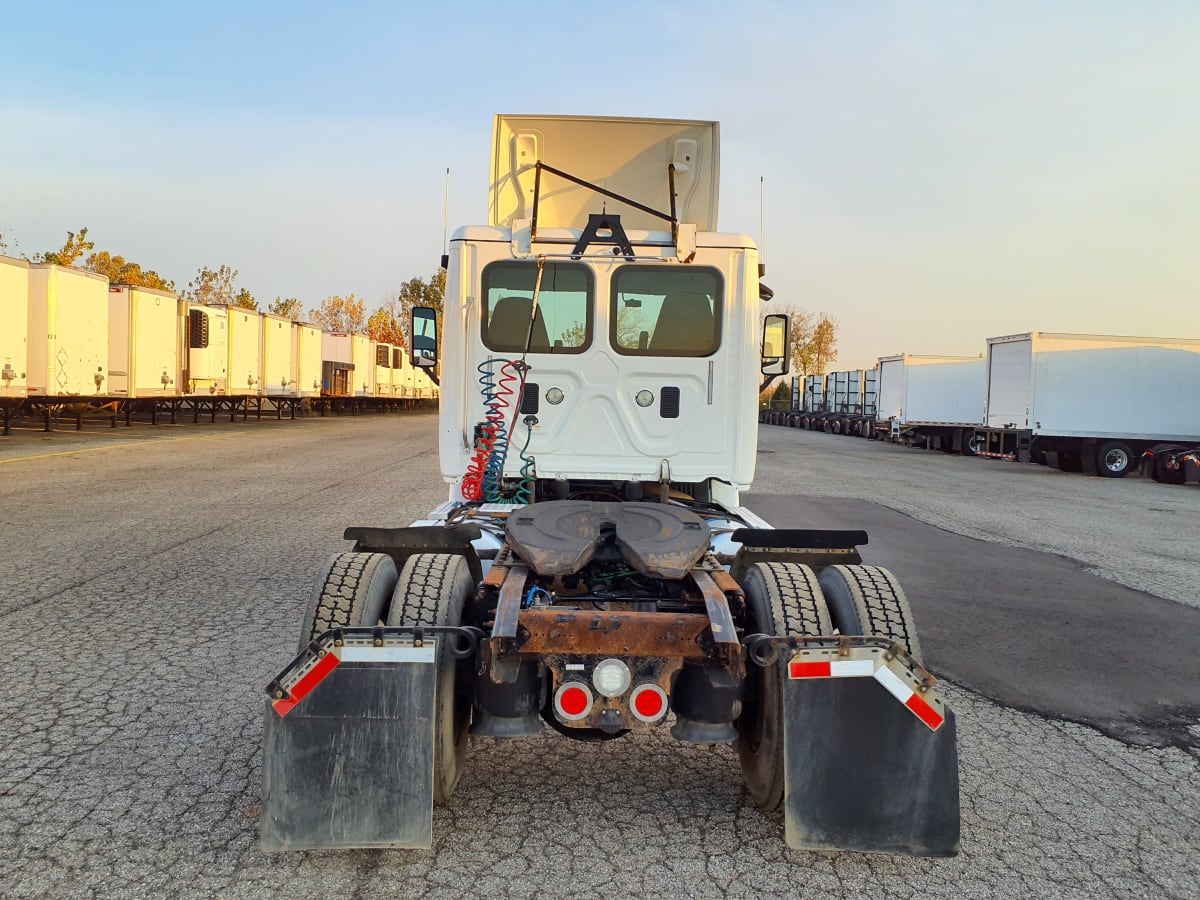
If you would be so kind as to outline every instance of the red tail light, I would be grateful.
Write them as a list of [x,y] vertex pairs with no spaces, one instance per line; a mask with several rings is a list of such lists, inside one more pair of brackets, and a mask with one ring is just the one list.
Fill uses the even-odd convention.
[[667,695],[659,686],[652,684],[644,684],[635,688],[631,695],[630,706],[632,714],[641,721],[648,722],[656,721],[664,716],[668,707]]
[[571,722],[585,718],[591,711],[593,700],[591,692],[586,685],[579,682],[566,682],[559,687],[555,694],[554,701],[556,713],[562,718]]

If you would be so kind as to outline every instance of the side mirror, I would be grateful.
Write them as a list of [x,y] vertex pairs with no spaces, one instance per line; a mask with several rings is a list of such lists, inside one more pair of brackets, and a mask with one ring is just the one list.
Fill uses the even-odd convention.
[[435,368],[437,361],[438,340],[436,310],[429,307],[414,307],[412,311],[411,330],[410,328],[412,361],[414,366],[425,368]]
[[763,328],[763,336],[761,358],[761,370],[763,374],[772,376],[787,375],[790,369],[789,316],[780,314],[773,314],[765,317]]

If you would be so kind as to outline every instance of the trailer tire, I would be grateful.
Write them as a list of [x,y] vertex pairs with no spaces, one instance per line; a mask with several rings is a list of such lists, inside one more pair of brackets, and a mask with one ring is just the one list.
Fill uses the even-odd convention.
[[314,594],[307,607],[300,637],[300,650],[304,649],[315,638],[335,627],[375,626],[383,617],[397,580],[396,566],[391,557],[382,553],[341,552],[331,558]]
[[[735,743],[748,793],[757,807],[768,811],[777,809],[784,799],[784,748],[782,695],[785,675],[783,662],[778,660],[768,666],[748,665],[742,713],[737,722],[740,736]],[[749,613],[748,631],[774,635],[820,636],[832,634],[833,625],[815,572],[808,566],[792,563],[769,562],[752,564],[742,581]]]
[[1098,446],[1096,452],[1096,464],[1097,474],[1103,477],[1116,478],[1125,476],[1139,466],[1140,458],[1135,456],[1131,448],[1127,443],[1120,441],[1104,441]]
[[884,636],[901,644],[918,664],[922,664],[922,653],[911,609],[899,582],[889,570],[878,566],[856,565],[836,565],[823,568],[819,580],[820,588],[826,600],[834,626],[843,635]]
[[[421,553],[410,556],[401,570],[387,617],[387,625],[457,626],[461,624],[466,603],[475,587],[466,558],[458,554]],[[470,667],[469,661],[459,659],[443,651],[439,654],[434,719],[434,803],[439,805],[448,801],[456,788],[464,768],[472,706]]]

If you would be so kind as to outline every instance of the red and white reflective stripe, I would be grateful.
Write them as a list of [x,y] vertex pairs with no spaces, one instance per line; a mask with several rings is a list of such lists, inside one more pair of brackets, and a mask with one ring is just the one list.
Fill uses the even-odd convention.
[[936,731],[943,723],[945,718],[936,708],[906,684],[878,658],[872,659],[842,660],[793,660],[788,663],[788,678],[798,680],[823,678],[872,677],[883,686],[932,730]]
[[436,643],[431,641],[419,647],[408,645],[385,645],[381,646],[349,644],[334,648],[318,659],[314,665],[304,673],[289,691],[290,696],[272,701],[272,708],[281,716],[285,716],[298,704],[342,662],[395,663],[433,663],[435,659]]
[[882,684],[888,691],[908,708],[932,730],[938,730],[945,718],[925,700],[918,692],[914,691],[889,669],[885,666],[880,666],[874,674],[875,680]]
[[875,669],[875,661],[870,659],[860,660],[798,661],[789,662],[789,676],[794,679],[809,678],[848,677],[870,677],[874,675]]
[[290,689],[290,697],[274,700],[272,706],[280,716],[284,716],[311,692],[340,662],[339,658],[333,653],[326,653],[317,663],[302,676],[295,686]]
[[983,451],[977,451],[974,455],[981,457],[1011,460],[1015,460],[1017,456],[1013,453],[999,453]]

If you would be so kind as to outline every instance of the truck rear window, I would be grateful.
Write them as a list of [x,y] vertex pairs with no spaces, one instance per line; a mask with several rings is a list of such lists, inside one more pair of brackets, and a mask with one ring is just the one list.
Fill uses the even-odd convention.
[[713,354],[721,344],[721,277],[717,270],[676,266],[670,267],[633,265],[619,268],[613,276],[610,318],[610,337],[613,347],[618,353],[629,355],[687,357],[703,357]]
[[[544,269],[529,349],[531,353],[581,353],[591,344],[593,326],[593,276],[587,267],[566,263],[546,262]],[[531,322],[532,300],[537,277],[536,262],[504,262],[489,264],[483,271],[483,307],[481,319],[481,338],[485,346],[494,351],[518,354],[525,350]]]

